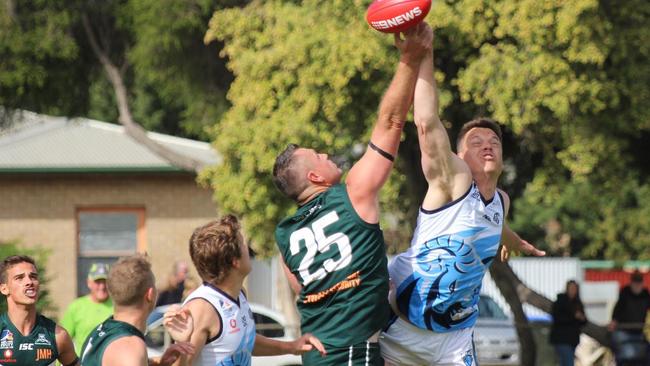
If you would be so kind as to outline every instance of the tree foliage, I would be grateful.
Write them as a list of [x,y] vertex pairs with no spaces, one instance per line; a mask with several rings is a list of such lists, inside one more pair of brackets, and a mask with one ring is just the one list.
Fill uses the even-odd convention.
[[[465,121],[477,115],[490,115],[506,126],[506,170],[502,184],[513,196],[514,226],[522,235],[558,254],[580,255],[586,258],[624,258],[650,255],[642,249],[650,244],[648,172],[646,141],[650,141],[650,65],[647,61],[650,54],[650,5],[647,1],[605,2],[594,0],[520,0],[436,1],[428,19],[436,28],[436,65],[442,103],[442,114],[453,133]],[[216,146],[224,158],[224,164],[205,172],[202,177],[214,186],[216,199],[223,208],[243,215],[250,238],[267,253],[273,250],[273,228],[280,218],[295,208],[275,190],[271,181],[271,169],[275,156],[290,141],[354,160],[366,142],[383,89],[388,85],[398,57],[389,37],[369,29],[364,20],[364,11],[370,1],[354,0],[254,1],[245,7],[216,11],[205,40],[225,42],[223,52],[235,77],[227,96],[232,106],[212,131]],[[415,132],[410,124],[405,130],[398,166],[382,195],[383,221],[389,242],[403,247],[408,241],[415,212],[423,193]]]
[[243,0],[194,0],[188,1],[160,0],[75,0],[49,1],[39,0],[19,1],[9,0],[0,7],[0,105],[56,115],[83,116],[115,122],[118,115],[113,91],[98,61],[92,52],[81,24],[81,17],[85,15],[89,18],[102,47],[107,50],[112,61],[121,67],[127,86],[134,118],[147,129],[179,135],[207,139],[205,126],[215,123],[228,107],[225,94],[232,77],[221,60],[217,56],[221,46],[217,44],[205,45],[202,39],[208,21],[213,11],[222,7],[244,4]]

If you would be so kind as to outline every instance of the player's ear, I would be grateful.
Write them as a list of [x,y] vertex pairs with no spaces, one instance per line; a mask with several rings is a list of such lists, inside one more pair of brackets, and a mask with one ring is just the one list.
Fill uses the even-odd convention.
[[232,268],[235,269],[239,269],[241,265],[241,261],[240,258],[234,258],[232,261]]
[[8,285],[5,283],[0,283],[0,293],[5,296],[8,296],[9,294]]
[[156,289],[153,287],[149,287],[151,288],[148,288],[145,294],[145,297],[148,302],[156,302],[156,298],[157,296]]
[[309,170],[307,173],[307,179],[311,182],[317,184],[322,183],[324,182],[324,178],[319,174],[313,171],[314,170]]

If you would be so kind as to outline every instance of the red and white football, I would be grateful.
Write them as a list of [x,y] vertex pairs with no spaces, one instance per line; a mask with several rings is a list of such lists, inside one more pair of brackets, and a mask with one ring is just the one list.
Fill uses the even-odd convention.
[[371,27],[379,31],[387,33],[395,33],[404,31],[409,28],[416,25],[424,19],[430,10],[432,1],[430,0],[374,0],[368,8],[366,16],[366,20]]

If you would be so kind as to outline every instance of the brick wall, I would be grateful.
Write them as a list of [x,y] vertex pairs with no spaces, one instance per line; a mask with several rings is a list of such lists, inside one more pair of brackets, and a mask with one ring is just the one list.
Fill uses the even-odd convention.
[[80,207],[109,207],[114,206],[141,207],[145,210],[146,249],[151,259],[153,269],[159,284],[164,282],[175,260],[182,259],[191,264],[187,247],[189,237],[194,228],[216,217],[216,208],[211,198],[211,191],[197,186],[193,176],[187,174],[143,175],[124,174],[118,175],[79,175],[26,175],[0,176],[0,241],[19,240],[22,245],[33,247],[38,246],[50,250],[47,266],[50,281],[48,286],[58,310],[53,315],[60,318],[68,303],[76,297],[76,277],[77,241],[76,210]]

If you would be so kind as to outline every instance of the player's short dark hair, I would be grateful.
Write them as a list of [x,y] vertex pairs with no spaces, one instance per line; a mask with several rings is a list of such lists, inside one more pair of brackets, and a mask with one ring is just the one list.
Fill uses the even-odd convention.
[[189,242],[189,250],[192,261],[199,275],[203,281],[215,283],[221,283],[226,277],[232,268],[232,261],[241,257],[241,251],[240,247],[242,239],[240,232],[240,225],[238,219],[233,215],[225,215],[220,219],[212,221],[194,230]]
[[300,172],[296,168],[295,153],[300,147],[296,144],[289,144],[276,158],[273,169],[273,181],[276,187],[285,195],[293,200],[297,200],[300,194],[306,189],[309,184],[305,177],[301,176]]
[[632,273],[630,277],[631,282],[643,283],[643,275],[641,272],[637,271],[636,271]]
[[0,283],[4,284],[8,281],[7,274],[8,270],[15,265],[22,263],[29,263],[36,266],[35,261],[31,257],[24,255],[12,255],[5,258],[0,264]]
[[151,288],[155,288],[155,278],[151,270],[151,265],[146,256],[139,254],[129,256],[120,258],[110,269],[107,280],[107,288],[114,304],[121,306],[130,306],[137,305],[141,303],[146,292]]
[[470,130],[477,127],[480,128],[487,128],[492,130],[497,136],[500,142],[502,139],[502,132],[500,127],[498,123],[491,119],[483,117],[480,117],[465,123],[461,128],[458,135],[456,143],[456,150],[459,151],[464,137]]

